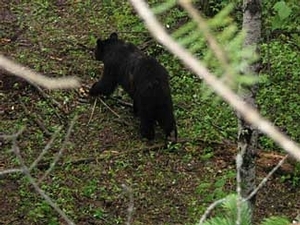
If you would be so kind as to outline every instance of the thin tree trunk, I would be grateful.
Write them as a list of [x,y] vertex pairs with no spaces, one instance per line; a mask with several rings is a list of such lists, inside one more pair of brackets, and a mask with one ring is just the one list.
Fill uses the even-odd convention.
[[[243,120],[239,114],[238,117],[239,121],[238,138],[238,149],[242,155],[243,161],[241,170],[242,190],[242,197],[245,198],[254,190],[256,186],[255,182],[256,176],[255,159],[257,152],[258,130],[254,127],[253,127]],[[258,52],[258,46],[261,36],[261,0],[243,0],[243,7],[244,10],[243,15],[243,28],[246,32],[246,37],[244,42],[244,46],[256,46]],[[241,87],[239,93],[242,98],[248,103],[255,107],[256,107],[255,100],[256,95],[258,87],[259,86],[255,85],[250,87]],[[260,63],[258,62],[253,64],[248,67],[247,71],[244,71],[245,75],[250,74],[248,73],[255,74],[259,73]],[[255,195],[249,202],[252,213],[255,205]]]

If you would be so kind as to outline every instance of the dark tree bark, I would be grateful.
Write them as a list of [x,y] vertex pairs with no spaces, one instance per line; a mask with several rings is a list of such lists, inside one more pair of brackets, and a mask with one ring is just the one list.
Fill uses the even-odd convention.
[[[255,183],[256,175],[255,160],[257,153],[258,130],[254,127],[249,124],[238,114],[239,123],[238,136],[238,149],[241,154],[243,159],[243,163],[241,169],[242,192],[241,194],[243,198],[247,198],[251,192],[255,189],[256,185]],[[244,42],[244,46],[255,46],[257,51],[261,36],[261,0],[243,0],[243,28],[246,32],[246,37]],[[255,99],[258,87],[257,85],[254,85],[250,87],[241,87],[239,93],[243,100],[256,108]],[[254,74],[258,74],[260,66],[259,62],[253,64],[248,67],[247,71],[244,71],[245,76],[249,73]],[[249,203],[252,211],[252,213],[255,205],[255,196],[249,200]]]

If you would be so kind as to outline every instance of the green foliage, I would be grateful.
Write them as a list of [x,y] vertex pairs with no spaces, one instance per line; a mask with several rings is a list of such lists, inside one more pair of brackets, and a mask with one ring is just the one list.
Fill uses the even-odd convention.
[[279,17],[280,20],[283,20],[289,17],[291,13],[291,9],[289,8],[285,2],[286,1],[279,1],[281,2],[277,2],[273,7]]
[[290,224],[289,220],[285,218],[272,216],[272,217],[264,219],[264,221],[260,224],[263,225],[288,225]]
[[263,7],[265,10],[263,12],[264,23],[266,23],[265,27],[267,27],[271,28],[271,30],[281,29],[282,30],[298,30],[299,32],[300,12],[300,8],[299,1],[297,0],[280,1],[276,0],[272,0],[270,1],[263,1]]
[[[221,211],[218,212],[216,216],[209,219],[204,222],[203,225],[231,225],[236,224],[236,222],[238,218],[238,212],[239,214],[240,212],[240,223],[238,224],[245,225],[250,225],[251,223],[251,213],[248,206],[247,202],[240,202],[240,205],[238,206],[237,197],[236,195],[230,195],[228,196],[227,196],[221,207]],[[285,218],[279,217],[278,217],[269,217],[271,218],[264,219],[261,225],[287,225],[291,223]],[[239,213],[238,210],[237,206],[238,208],[239,206]]]
[[294,187],[298,187],[300,184],[300,162],[296,162],[294,166],[294,168],[293,173],[288,174],[284,175],[281,176],[281,182],[287,182],[292,183],[290,184]]
[[159,14],[171,9],[173,7],[176,5],[176,1],[174,0],[169,0],[167,1],[163,2],[165,3],[161,3],[156,6],[152,7],[152,12],[156,14]]
[[[257,58],[254,53],[254,49],[250,48],[243,48],[244,33],[238,31],[238,28],[229,15],[233,8],[233,4],[230,4],[222,10],[214,17],[208,20],[208,31],[205,27],[200,28],[196,21],[187,22],[174,31],[172,35],[177,41],[195,55],[211,70],[217,75],[221,77],[225,74],[230,74],[231,83],[236,87],[240,83],[252,84],[256,80],[253,78],[251,79],[241,76],[241,71],[245,71],[246,66],[250,63],[254,62]],[[209,34],[215,36],[220,49],[224,52],[220,59],[216,59],[218,55],[211,49],[207,47],[207,43],[212,40],[206,40]]]
[[[257,100],[260,106],[262,114],[272,121],[295,140],[299,137],[299,130],[297,125],[300,121],[299,119],[300,105],[297,103],[300,102],[299,90],[300,82],[299,70],[300,64],[300,60],[297,53],[292,45],[278,41],[274,41],[268,44],[262,44],[261,50],[262,52],[264,66],[270,65],[264,72],[267,82],[261,84]],[[270,141],[266,142],[267,138],[262,138],[266,141],[263,143],[268,145],[268,148],[275,148],[275,144]]]
[[[237,209],[237,199],[236,195],[228,195],[222,205],[222,211],[218,214],[223,216],[217,216],[210,219],[204,222],[203,225],[229,225],[236,224],[238,212]],[[240,214],[241,212],[240,223],[242,225],[249,225],[251,224],[250,215],[250,211],[248,206],[246,202],[241,202],[239,208],[240,206]]]
[[298,17],[300,14],[299,12],[300,8],[299,4],[298,4],[294,1],[290,1],[290,4],[289,4],[284,1],[279,1],[274,4],[273,9],[275,13],[275,14],[271,21],[272,21],[271,26],[272,30],[283,28],[288,28],[293,29],[293,27],[289,25],[289,23],[295,20],[299,22],[300,20]]
[[32,219],[36,223],[46,223],[50,225],[59,225],[59,222],[54,213],[52,207],[45,201],[40,202],[42,203],[36,203],[32,209],[28,212],[28,217]]

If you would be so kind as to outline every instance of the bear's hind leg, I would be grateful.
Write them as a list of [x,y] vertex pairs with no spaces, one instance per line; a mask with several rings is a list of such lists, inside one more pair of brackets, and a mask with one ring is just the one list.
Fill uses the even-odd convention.
[[153,140],[155,135],[154,124],[155,126],[155,121],[152,119],[150,119],[142,115],[141,114],[140,123],[140,131],[141,135],[143,138],[147,138],[149,140]]

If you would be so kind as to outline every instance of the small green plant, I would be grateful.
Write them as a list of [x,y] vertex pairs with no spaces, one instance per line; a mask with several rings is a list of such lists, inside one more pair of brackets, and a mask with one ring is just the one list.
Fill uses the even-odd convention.
[[96,195],[96,190],[98,189],[97,180],[92,180],[86,184],[83,189],[83,195],[89,198],[94,198],[98,197]]
[[282,175],[281,177],[281,181],[284,182],[290,182],[293,186],[294,187],[298,187],[300,184],[300,162],[296,162],[294,168],[293,172],[292,174]]
[[210,159],[214,156],[213,149],[212,147],[208,146],[204,148],[204,150],[203,154],[201,158],[203,161],[206,161]]
[[[236,195],[231,195],[227,196],[222,204],[221,208],[217,215],[205,221],[204,221],[203,225],[231,225],[236,224],[247,225],[251,225],[251,213],[249,208],[247,204],[247,202],[240,202],[238,207],[238,204]],[[270,217],[272,218],[264,219],[261,225],[287,225],[291,223],[285,218],[279,217],[278,217]],[[237,217],[239,213],[240,217]],[[239,221],[239,223],[236,222]]]
[[36,203],[34,208],[33,209],[29,211],[28,216],[30,218],[37,223],[41,223],[41,221],[44,221],[48,223],[46,224],[56,225],[60,224],[59,223],[58,219],[53,215],[55,215],[52,208],[46,201],[43,201],[39,203]]
[[102,219],[106,216],[105,211],[102,210],[104,209],[97,208],[99,209],[95,209],[93,213],[93,217],[97,219]]

